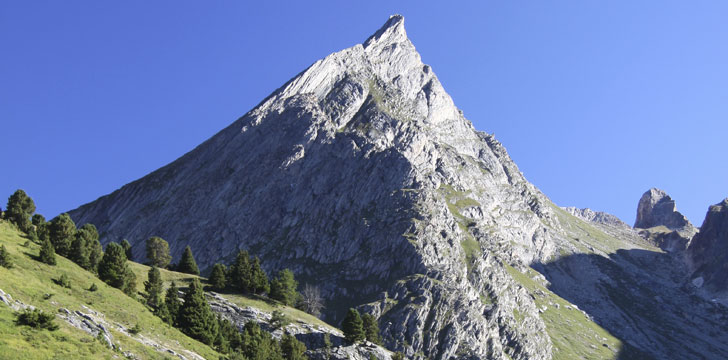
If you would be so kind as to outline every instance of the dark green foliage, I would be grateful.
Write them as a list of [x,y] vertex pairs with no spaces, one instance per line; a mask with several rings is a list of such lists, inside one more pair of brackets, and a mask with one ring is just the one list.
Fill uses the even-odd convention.
[[270,324],[274,329],[278,329],[286,326],[290,323],[290,319],[282,312],[278,310],[274,310],[271,315]]
[[127,260],[123,248],[117,243],[112,242],[107,245],[106,250],[98,267],[98,275],[101,280],[113,287],[120,289],[130,296],[134,295],[136,283],[136,277],[127,264]]
[[259,258],[256,256],[253,260],[251,264],[251,274],[250,291],[255,294],[261,294],[270,292],[270,287],[268,277],[264,270],[261,267]]
[[0,266],[4,267],[9,269],[13,267],[13,264],[9,253],[5,247],[4,245],[0,245]]
[[138,323],[133,327],[128,330],[128,331],[130,334],[135,335],[141,332],[141,328]]
[[16,313],[15,325],[26,325],[38,329],[45,329],[53,331],[58,329],[58,325],[54,323],[55,316],[54,314],[46,313],[38,309],[26,309],[21,312]]
[[270,297],[281,302],[286,305],[290,306],[296,303],[298,295],[296,291],[298,284],[294,277],[293,273],[287,269],[278,272],[278,276],[270,283]]
[[93,292],[97,291],[98,289],[98,288],[95,283],[91,283],[93,284],[88,288],[88,291]]
[[193,255],[190,247],[186,246],[181,259],[177,267],[176,271],[195,275],[199,275],[199,270]]
[[133,261],[133,256],[132,252],[131,245],[126,239],[123,239],[121,243],[121,247],[122,246],[129,261]]
[[162,303],[162,299],[163,283],[159,269],[155,266],[152,266],[148,273],[148,280],[144,282],[145,288],[145,292],[144,297],[151,308],[156,310]]
[[405,355],[401,352],[395,352],[392,356],[392,360],[403,360],[405,359]]
[[169,264],[171,260],[168,243],[164,239],[155,236],[148,239],[146,244],[147,258],[151,264],[160,268],[166,268]]
[[213,289],[219,291],[224,289],[226,285],[226,269],[224,265],[217,262],[213,267],[211,274],[208,281],[211,285]]
[[67,213],[63,213],[52,219],[49,225],[49,236],[57,254],[65,257],[70,258],[71,246],[76,234],[76,227],[73,221]]
[[[99,236],[97,229],[93,224],[87,223],[77,230],[73,241],[71,247],[69,258],[77,264],[87,270],[95,271],[97,265],[101,255],[93,252],[98,251],[97,245]],[[92,252],[94,258],[94,262],[91,261]]]
[[235,262],[229,267],[228,281],[228,285],[232,288],[238,289],[245,293],[249,292],[251,285],[251,273],[250,260],[247,251],[240,250],[237,255]]
[[54,280],[57,285],[70,289],[71,287],[71,283],[69,277],[64,273],[56,280]]
[[54,247],[51,242],[47,237],[42,243],[39,255],[39,259],[40,261],[49,265],[56,265],[56,255]]
[[362,316],[363,328],[364,328],[365,336],[366,340],[376,344],[381,344],[381,338],[379,332],[379,328],[377,319],[372,315],[367,313]]
[[230,353],[233,349],[242,349],[242,338],[241,334],[235,326],[229,321],[222,318],[218,315],[217,319],[218,323],[218,337],[215,342],[215,347],[220,351],[224,353]]
[[199,281],[195,277],[185,292],[184,300],[181,306],[177,317],[178,321],[178,327],[186,334],[206,344],[213,345],[217,335],[217,319],[209,306],[205,298],[202,286]]
[[271,334],[261,329],[257,323],[253,321],[249,321],[244,327],[243,334],[243,340],[242,353],[250,359],[281,360],[283,359],[279,343],[272,338]]
[[306,360],[309,358],[305,354],[307,349],[304,343],[299,341],[292,335],[285,333],[281,339],[280,345],[282,353],[284,359],[289,360]]
[[177,320],[179,312],[180,306],[180,302],[178,296],[178,289],[173,281],[170,286],[167,290],[165,296],[164,306],[159,308],[164,310],[158,314],[156,314],[166,322],[173,326],[177,326]]
[[358,311],[356,309],[350,308],[345,318],[342,323],[342,330],[344,334],[346,340],[351,343],[356,343],[365,340],[365,334],[363,326],[363,322]]
[[91,271],[97,272],[98,266],[103,256],[103,249],[98,239],[97,239],[88,244],[89,251],[89,266]]
[[48,238],[49,234],[48,225],[43,215],[39,214],[34,214],[31,221],[35,228],[36,239],[33,241],[42,241]]
[[31,223],[30,218],[34,213],[36,208],[33,200],[21,189],[17,189],[8,199],[7,207],[3,216],[12,223],[16,224],[20,230],[26,233],[31,229]]

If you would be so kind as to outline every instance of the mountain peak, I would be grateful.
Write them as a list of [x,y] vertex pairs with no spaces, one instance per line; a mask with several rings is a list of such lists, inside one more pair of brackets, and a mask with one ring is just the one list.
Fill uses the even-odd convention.
[[393,44],[408,41],[408,38],[404,26],[404,16],[397,14],[390,16],[390,17],[385,24],[363,43],[364,48],[368,48],[372,46],[383,44]]
[[685,227],[692,228],[692,226],[685,216],[678,212],[674,200],[663,190],[656,188],[651,188],[642,195],[638,205],[637,216],[634,227],[646,229],[651,227],[663,225],[672,230],[679,229]]

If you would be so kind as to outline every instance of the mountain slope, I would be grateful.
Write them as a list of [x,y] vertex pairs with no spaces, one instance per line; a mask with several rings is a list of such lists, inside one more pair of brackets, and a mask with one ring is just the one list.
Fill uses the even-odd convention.
[[[584,256],[617,264],[610,256],[621,251],[660,252],[629,229],[616,230],[579,219],[555,205],[524,178],[503,147],[492,135],[476,131],[455,105],[407,37],[401,16],[392,16],[385,25],[363,43],[330,55],[300,73],[240,119],[173,163],[71,212],[76,223],[95,223],[105,241],[130,239],[136,257],[142,257],[145,239],[155,234],[168,240],[177,258],[185,246],[191,246],[202,269],[218,261],[227,261],[241,247],[260,257],[269,271],[290,267],[301,281],[319,285],[328,301],[327,319],[337,324],[346,309],[355,305],[377,317],[387,347],[405,352],[410,358],[457,358],[530,359],[569,358],[574,352],[590,358],[627,357],[634,348],[652,352],[655,342],[637,338],[627,347],[595,324],[608,324],[610,332],[618,331],[618,317],[596,311],[596,304],[613,304],[602,291],[574,296],[575,287],[560,283],[572,269],[559,265],[562,260]],[[601,318],[579,317],[579,327],[569,326],[572,316],[561,316],[565,300],[589,305]],[[578,281],[610,279],[609,266],[586,273]],[[548,276],[535,286],[521,275],[531,274],[530,265]],[[664,280],[657,284],[671,289],[677,284]],[[639,279],[638,269],[629,266],[629,274]],[[635,301],[647,300],[638,294]]]

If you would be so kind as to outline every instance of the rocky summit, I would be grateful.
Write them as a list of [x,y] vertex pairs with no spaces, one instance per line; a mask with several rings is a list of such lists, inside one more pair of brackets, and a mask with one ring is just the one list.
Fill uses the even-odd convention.
[[688,249],[688,259],[691,266],[694,270],[692,283],[700,288],[704,284],[709,291],[724,293],[728,290],[728,273],[726,269],[728,265],[728,198],[717,204],[710,206],[699,232],[692,240]]
[[[230,262],[238,248],[260,257],[268,272],[287,267],[294,271],[299,281],[320,286],[327,303],[324,318],[338,325],[348,307],[356,307],[377,317],[385,346],[417,359],[728,358],[728,337],[722,328],[727,314],[711,303],[692,298],[680,262],[612,219],[602,223],[591,221],[600,217],[564,211],[528,182],[495,136],[475,130],[443,88],[432,69],[424,63],[406,33],[402,16],[395,15],[364,42],[321,59],[289,81],[242,117],[176,161],[97,200],[70,212],[77,224],[95,223],[105,243],[129,239],[136,258],[143,258],[145,240],[152,235],[167,239],[177,260],[186,246],[191,247],[202,270],[218,262]],[[658,199],[647,214],[663,205]]]
[[692,238],[698,231],[689,221],[685,216],[678,211],[675,202],[664,190],[653,188],[644,193],[639,200],[636,219],[634,227],[641,229],[640,234],[648,240],[664,250],[672,252],[684,251]]

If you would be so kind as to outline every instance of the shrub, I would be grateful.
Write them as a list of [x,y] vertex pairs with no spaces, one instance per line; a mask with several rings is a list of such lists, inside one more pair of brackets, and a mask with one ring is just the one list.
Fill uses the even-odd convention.
[[88,291],[93,292],[97,291],[98,289],[98,288],[95,283],[91,283],[93,284],[88,288]]
[[13,267],[13,264],[9,253],[6,249],[4,245],[0,245],[0,266],[4,267],[9,269]]
[[128,331],[130,334],[135,335],[141,332],[141,328],[138,323],[133,327],[128,330]]
[[54,314],[45,313],[38,309],[26,309],[16,314],[16,319],[15,321],[16,325],[24,325],[29,326],[33,328],[40,329],[45,329],[53,331],[58,329],[58,325],[53,322],[55,318]]
[[271,315],[271,318],[270,323],[271,325],[274,329],[278,329],[286,326],[290,323],[290,319],[288,319],[284,313],[278,310],[274,310]]
[[70,289],[71,287],[71,283],[69,278],[64,272],[60,277],[59,279],[55,280],[55,283],[60,286]]

